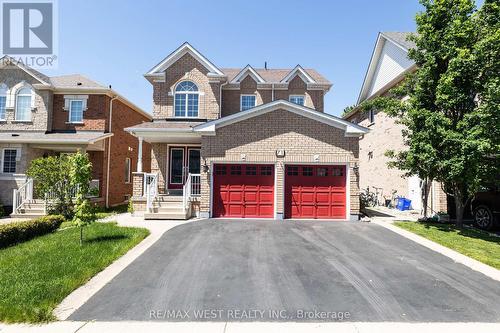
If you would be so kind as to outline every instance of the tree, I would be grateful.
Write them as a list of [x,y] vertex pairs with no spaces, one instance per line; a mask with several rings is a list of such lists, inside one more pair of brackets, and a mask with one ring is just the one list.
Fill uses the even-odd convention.
[[[415,61],[418,68],[414,74],[408,77],[398,94],[378,98],[362,106],[366,109],[383,107],[390,115],[397,116],[406,129],[403,134],[408,149],[402,152],[388,152],[394,159],[392,164],[405,171],[408,175],[415,174],[429,183],[434,179],[442,184],[446,192],[454,198],[457,227],[462,228],[464,210],[472,197],[482,186],[498,181],[500,163],[498,157],[500,134],[499,103],[500,89],[500,42],[500,9],[498,0],[486,0],[480,10],[476,11],[473,0],[420,0],[426,10],[416,15],[417,33],[409,38],[416,43],[416,48],[409,50],[409,58]],[[405,94],[409,97],[404,103],[399,98]]]
[[30,177],[34,179],[35,183],[35,191],[38,197],[50,196],[50,200],[53,200],[52,204],[50,209],[52,213],[61,214],[67,218],[71,218],[73,206],[72,197],[70,192],[71,184],[69,171],[71,162],[69,155],[61,155],[57,156],[51,156],[39,158],[32,160],[26,173]]
[[95,221],[95,210],[87,198],[90,193],[90,183],[92,175],[92,165],[86,153],[84,154],[78,152],[71,156],[71,162],[69,171],[72,189],[74,187],[76,194],[76,201],[73,222],[76,226],[80,228],[80,245],[83,245],[83,228]]
[[349,106],[348,106],[344,108],[342,113],[341,116],[343,117],[353,110],[355,107],[355,105],[351,105]]

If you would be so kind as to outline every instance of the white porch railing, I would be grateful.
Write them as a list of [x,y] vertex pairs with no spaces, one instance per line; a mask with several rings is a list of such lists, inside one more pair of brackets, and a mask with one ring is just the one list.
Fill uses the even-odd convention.
[[186,181],[183,187],[183,204],[185,208],[187,208],[189,200],[194,197],[199,197],[201,194],[201,175],[199,174],[193,174],[189,173],[187,177]]
[[150,213],[153,207],[153,202],[157,195],[158,181],[157,183],[158,178],[158,174],[156,173],[145,173],[144,176],[144,185],[143,187],[144,195],[146,198],[146,210]]
[[13,210],[15,214],[19,214],[20,209],[24,203],[28,202],[33,200],[33,179],[31,178],[27,178],[26,182],[18,189],[14,189],[13,192]]
[[[89,184],[89,192],[88,198],[95,198],[100,196],[100,180],[98,179],[92,179]],[[51,190],[45,194],[45,200],[51,201],[56,199],[57,197],[56,192],[52,190]],[[70,195],[72,199],[76,198],[77,191],[78,187],[77,186],[73,186],[68,190]]]

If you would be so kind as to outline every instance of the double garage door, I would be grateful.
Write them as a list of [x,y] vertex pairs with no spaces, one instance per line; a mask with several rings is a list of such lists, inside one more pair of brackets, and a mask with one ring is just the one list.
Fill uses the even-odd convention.
[[[346,173],[345,166],[287,165],[285,169],[285,181],[284,194],[285,218],[326,219],[346,219]],[[274,218],[274,209],[275,185],[274,165],[226,164],[216,164],[214,168],[213,203],[213,216],[220,217]]]

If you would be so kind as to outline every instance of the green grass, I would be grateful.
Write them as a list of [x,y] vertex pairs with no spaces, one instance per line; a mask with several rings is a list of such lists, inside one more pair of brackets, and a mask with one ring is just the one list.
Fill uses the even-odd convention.
[[95,223],[84,229],[84,246],[79,246],[79,228],[71,228],[42,236],[14,246],[0,250],[0,321],[7,322],[44,322],[54,320],[53,309],[69,294],[78,287],[86,283],[89,279],[109,265],[148,235],[149,231],[145,229],[119,227],[114,223]]
[[123,213],[127,212],[128,204],[123,204],[125,205],[113,206],[115,207],[106,208],[102,207],[96,214],[96,218],[98,219],[102,219],[116,214]]
[[492,236],[486,232],[470,228],[456,229],[454,225],[423,222],[396,222],[395,225],[440,244],[495,268],[500,269],[500,237]]

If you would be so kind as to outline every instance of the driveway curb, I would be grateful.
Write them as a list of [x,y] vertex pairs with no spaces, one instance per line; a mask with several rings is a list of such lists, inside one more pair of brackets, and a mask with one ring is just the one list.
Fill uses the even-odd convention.
[[372,222],[415,242],[432,250],[450,258],[456,262],[462,264],[495,280],[500,282],[500,270],[494,268],[460,253],[416,234],[393,225],[393,221],[381,220],[372,220]]

